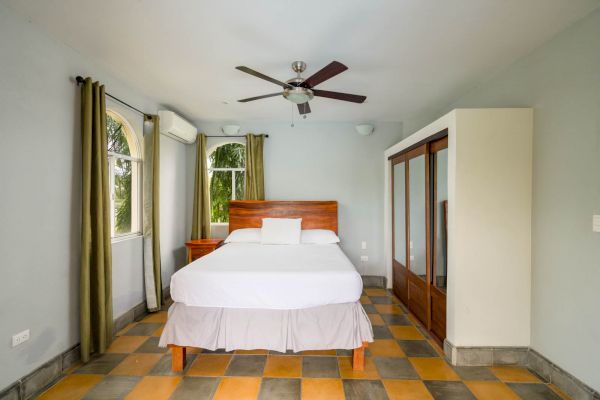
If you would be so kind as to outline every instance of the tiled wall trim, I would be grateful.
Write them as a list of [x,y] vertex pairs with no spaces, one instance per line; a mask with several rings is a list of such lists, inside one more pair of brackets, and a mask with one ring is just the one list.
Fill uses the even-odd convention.
[[575,400],[600,400],[600,392],[594,390],[569,373],[553,363],[533,349],[529,349],[526,366],[548,381],[554,384]]
[[486,366],[509,365],[518,365],[527,367],[548,382],[554,384],[575,400],[600,400],[600,393],[594,390],[532,349],[527,347],[456,347],[446,339],[444,342],[444,351],[446,358],[452,365],[459,366]]
[[372,276],[364,275],[363,277],[362,275],[363,285],[365,287],[375,287],[386,288],[386,278],[383,276]]
[[[34,398],[58,381],[64,374],[65,371],[80,361],[80,349],[79,344],[77,344],[17,381],[12,384],[0,392],[0,400],[28,400]],[[118,332],[129,324],[144,317],[147,314],[145,302],[139,304],[116,319],[113,324],[113,329],[114,333]],[[165,288],[163,292],[165,303],[170,299],[170,293],[169,288]]]

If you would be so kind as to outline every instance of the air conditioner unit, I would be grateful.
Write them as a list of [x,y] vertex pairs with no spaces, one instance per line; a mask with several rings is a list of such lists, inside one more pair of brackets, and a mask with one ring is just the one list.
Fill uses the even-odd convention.
[[196,142],[197,132],[197,128],[178,115],[171,111],[162,110],[158,112],[160,120],[160,133],[170,137],[181,142],[189,144]]

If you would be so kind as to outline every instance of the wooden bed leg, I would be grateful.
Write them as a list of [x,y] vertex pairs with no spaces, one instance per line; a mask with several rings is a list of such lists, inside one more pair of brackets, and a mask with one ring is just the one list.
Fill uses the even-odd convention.
[[167,345],[171,348],[172,356],[172,372],[181,372],[184,370],[186,361],[186,347],[182,346],[174,345]]
[[353,370],[358,371],[364,371],[365,361],[364,355],[366,347],[368,347],[368,342],[363,342],[362,346],[353,350]]

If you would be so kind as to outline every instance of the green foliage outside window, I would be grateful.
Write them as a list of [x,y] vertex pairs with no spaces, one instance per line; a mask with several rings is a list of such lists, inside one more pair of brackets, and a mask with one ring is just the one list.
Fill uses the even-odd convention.
[[[114,188],[115,234],[131,233],[132,209],[132,161],[117,158],[115,161]],[[130,152],[128,141],[123,129],[123,124],[112,118],[110,114],[107,117],[108,152],[111,152],[129,156]]]
[[[211,171],[210,176],[211,219],[212,222],[228,222],[228,212],[229,200],[234,199],[242,199],[244,191],[244,171]],[[232,143],[219,146],[209,157],[209,169],[220,168],[245,168],[245,145],[237,143]],[[232,188],[233,174],[235,174],[235,198],[232,193]]]

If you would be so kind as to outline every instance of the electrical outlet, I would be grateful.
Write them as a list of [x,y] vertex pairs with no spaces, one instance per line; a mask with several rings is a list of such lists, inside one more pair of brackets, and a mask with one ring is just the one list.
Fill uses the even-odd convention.
[[368,256],[364,255],[362,255],[360,259],[361,259],[361,262],[368,262]]
[[30,330],[28,329],[23,331],[12,336],[12,347],[15,347],[25,342],[25,341],[29,340],[30,336]]
[[362,241],[361,244],[361,249],[365,250],[366,248],[367,250],[367,243],[366,241]]

